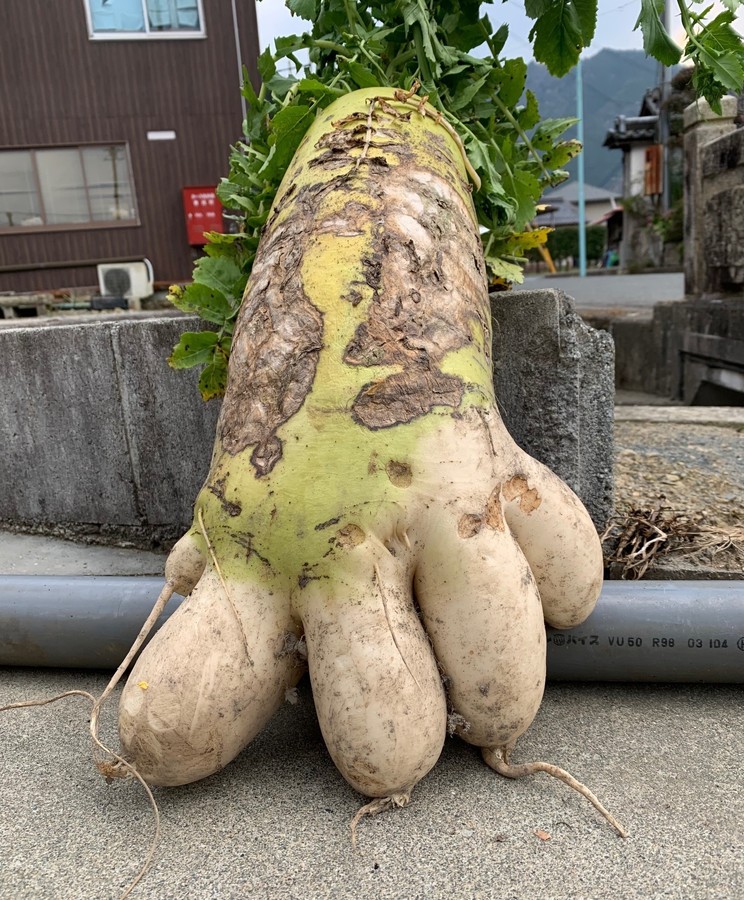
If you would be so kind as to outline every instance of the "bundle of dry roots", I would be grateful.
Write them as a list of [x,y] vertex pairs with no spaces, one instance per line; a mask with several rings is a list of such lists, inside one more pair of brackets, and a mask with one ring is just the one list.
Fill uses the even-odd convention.
[[703,513],[694,516],[677,513],[664,504],[665,497],[661,496],[652,508],[640,509],[628,508],[626,512],[612,518],[601,538],[604,550],[606,568],[612,574],[618,573],[622,579],[641,579],[659,558],[673,554],[677,556],[690,556],[704,554],[709,560],[727,553],[744,563],[744,526],[728,527],[707,523]]

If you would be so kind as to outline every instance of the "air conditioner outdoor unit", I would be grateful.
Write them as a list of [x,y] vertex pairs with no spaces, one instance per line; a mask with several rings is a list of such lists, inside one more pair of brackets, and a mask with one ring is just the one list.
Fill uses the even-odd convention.
[[100,292],[103,298],[113,301],[122,301],[121,304],[130,308],[139,308],[141,299],[152,295],[154,278],[152,263],[147,259],[137,261],[97,265],[97,270]]

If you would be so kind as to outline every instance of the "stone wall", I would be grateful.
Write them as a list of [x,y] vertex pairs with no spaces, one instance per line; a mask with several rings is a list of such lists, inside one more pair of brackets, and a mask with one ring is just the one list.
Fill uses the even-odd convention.
[[744,295],[744,129],[737,129],[704,146],[700,158],[702,170],[702,215],[705,250],[703,258],[701,289],[704,294],[734,293]]
[[735,97],[723,97],[722,101],[722,116],[716,116],[704,99],[692,104],[684,111],[685,197],[684,222],[685,244],[685,294],[697,298],[723,291],[744,293],[744,129],[736,129],[734,122],[738,105]]
[[[56,326],[7,327],[0,329],[0,484],[0,526],[80,536],[98,540],[126,540],[144,546],[168,545],[190,524],[192,504],[208,470],[219,403],[203,404],[196,387],[196,372],[171,371],[165,359],[182,331],[199,327],[196,320],[183,317],[153,317]],[[500,409],[517,442],[556,471],[579,493],[600,528],[612,510],[613,347],[610,337],[587,327],[572,311],[570,301],[556,291],[494,295],[496,383]]]

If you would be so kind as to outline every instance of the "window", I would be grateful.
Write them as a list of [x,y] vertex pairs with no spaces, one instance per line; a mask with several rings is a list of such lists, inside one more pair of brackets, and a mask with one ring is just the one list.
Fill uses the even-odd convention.
[[202,0],[84,0],[91,39],[191,38],[204,36],[203,17],[201,6]]
[[116,224],[131,225],[137,223],[137,213],[126,145],[90,145],[79,147],[47,148],[0,151],[0,230],[30,227],[58,228]]

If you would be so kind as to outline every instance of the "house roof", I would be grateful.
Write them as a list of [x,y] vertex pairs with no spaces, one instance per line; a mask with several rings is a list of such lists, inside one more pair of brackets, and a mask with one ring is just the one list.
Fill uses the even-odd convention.
[[[542,201],[552,205],[559,200],[571,203],[578,203],[578,181],[570,181],[562,186],[547,193],[543,196]],[[617,195],[614,193],[598,187],[585,183],[584,186],[584,193],[585,201],[605,201],[614,203]]]
[[[552,226],[575,225],[579,224],[578,193],[578,181],[568,183],[557,189],[545,194],[541,200],[541,204],[544,208],[536,215],[536,222],[542,226]],[[615,194],[602,188],[591,185],[584,184],[584,196],[586,204],[609,204],[614,208],[618,205]],[[588,206],[585,210],[587,225],[591,219],[591,212]],[[598,215],[595,209],[594,216]]]
[[615,127],[607,131],[603,146],[613,149],[621,149],[637,143],[653,144],[657,137],[657,116],[647,116],[635,118],[628,118],[621,116],[615,120]]
[[608,130],[603,145],[611,149],[621,149],[635,143],[654,143],[657,138],[657,127],[660,102],[660,90],[657,86],[646,91],[643,97],[638,117],[617,116],[613,128]]
[[547,207],[548,208],[536,214],[535,223],[540,227],[552,227],[573,225],[577,225],[579,221],[578,208],[575,204],[561,202]]

